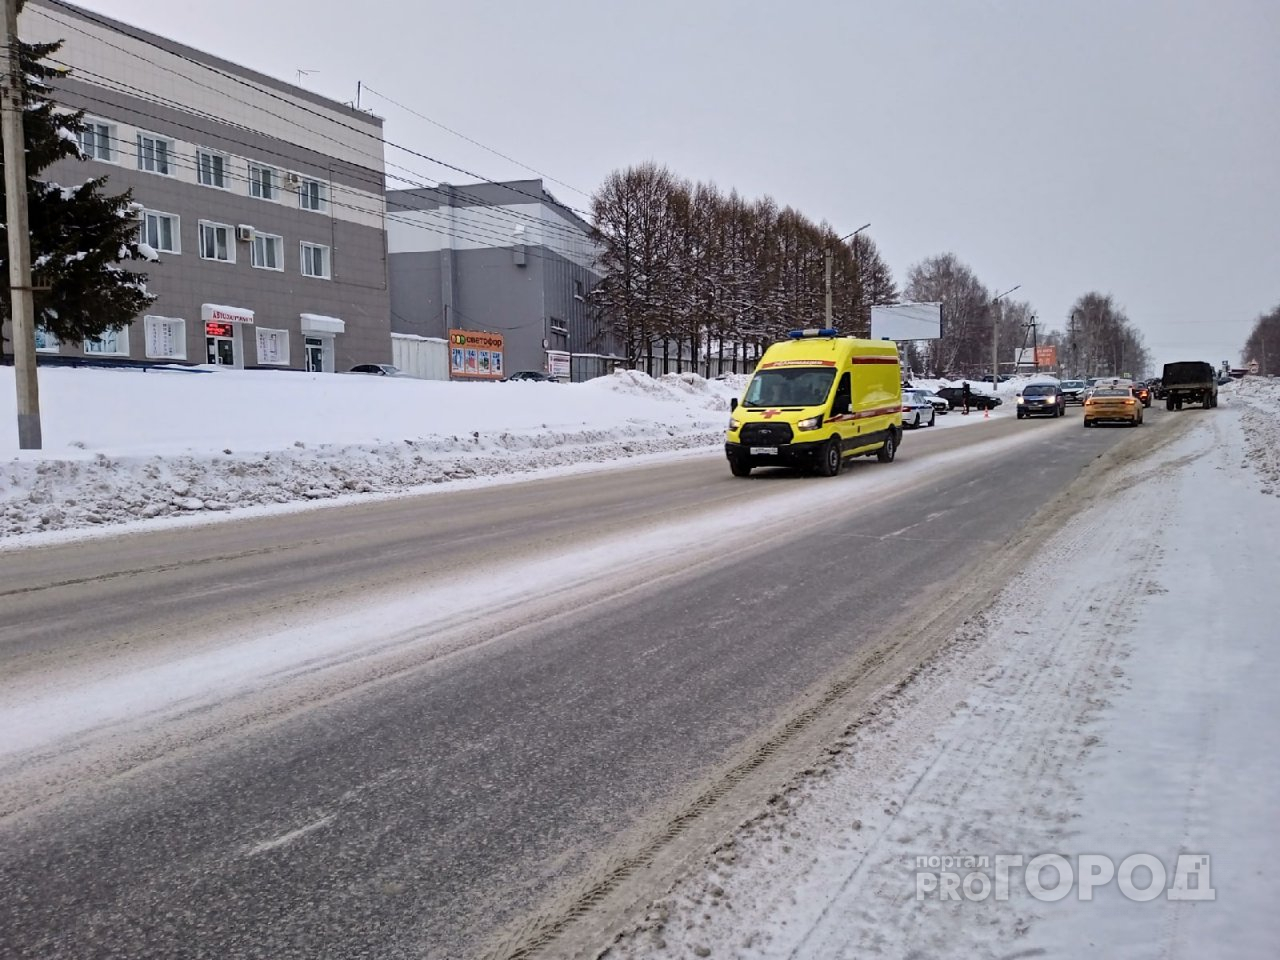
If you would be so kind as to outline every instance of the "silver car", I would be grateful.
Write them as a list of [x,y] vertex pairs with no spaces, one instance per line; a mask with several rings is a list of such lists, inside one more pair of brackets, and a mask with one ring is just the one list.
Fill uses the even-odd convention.
[[903,426],[915,428],[926,427],[932,427],[936,419],[936,411],[933,404],[922,390],[916,389],[903,390],[902,413]]

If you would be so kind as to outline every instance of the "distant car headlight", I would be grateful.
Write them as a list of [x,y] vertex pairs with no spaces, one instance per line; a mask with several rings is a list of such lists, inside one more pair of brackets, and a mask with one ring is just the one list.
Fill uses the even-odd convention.
[[822,425],[823,417],[819,415],[814,417],[804,419],[799,421],[796,426],[800,431],[810,431],[818,429]]
[[1018,404],[1024,404],[1025,400],[1023,396],[1019,395],[1016,399]]

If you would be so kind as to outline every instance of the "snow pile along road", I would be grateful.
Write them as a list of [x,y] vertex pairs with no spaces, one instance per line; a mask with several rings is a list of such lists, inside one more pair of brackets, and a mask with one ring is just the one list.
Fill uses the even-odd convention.
[[1245,446],[1242,464],[1254,469],[1262,482],[1264,493],[1280,496],[1280,380],[1256,377],[1247,377],[1222,390],[1222,400],[1240,408],[1245,434]]
[[722,441],[729,399],[742,391],[742,379],[711,381],[689,374],[653,378],[630,370],[581,384],[516,383],[458,383],[364,376],[339,376],[267,371],[180,372],[54,368],[40,371],[46,450],[35,453],[17,451],[11,368],[0,370],[0,537],[161,517],[204,514],[244,507],[333,499],[346,494],[393,493],[465,478],[490,477],[664,452],[713,447]]

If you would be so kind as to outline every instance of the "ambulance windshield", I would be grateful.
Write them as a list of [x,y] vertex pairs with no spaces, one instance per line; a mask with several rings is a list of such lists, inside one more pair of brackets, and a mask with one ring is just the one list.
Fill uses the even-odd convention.
[[743,402],[745,407],[807,407],[825,404],[835,375],[834,367],[789,367],[758,371],[750,383]]

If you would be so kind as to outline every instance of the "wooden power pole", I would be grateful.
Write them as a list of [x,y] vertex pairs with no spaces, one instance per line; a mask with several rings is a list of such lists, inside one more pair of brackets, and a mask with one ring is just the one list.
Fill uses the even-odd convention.
[[3,65],[0,75],[0,131],[3,137],[3,147],[12,334],[17,398],[17,424],[20,449],[41,449],[42,445],[36,366],[34,311],[28,218],[23,96],[24,84],[17,31],[17,0],[0,0],[4,7]]

